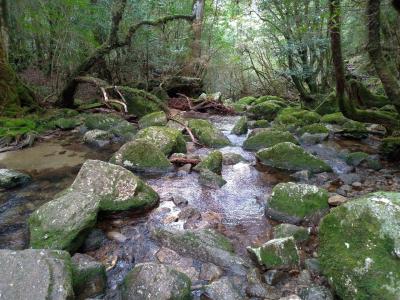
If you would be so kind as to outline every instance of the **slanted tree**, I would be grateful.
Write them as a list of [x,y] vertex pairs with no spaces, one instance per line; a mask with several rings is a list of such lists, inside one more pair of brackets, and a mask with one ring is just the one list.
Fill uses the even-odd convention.
[[159,26],[175,20],[185,20],[191,23],[194,19],[193,14],[187,15],[175,15],[163,17],[156,20],[144,20],[130,26],[126,35],[122,39],[120,36],[120,27],[127,2],[127,0],[113,0],[111,27],[107,40],[80,64],[78,66],[70,75],[65,86],[62,91],[59,104],[63,107],[74,107],[74,96],[79,83],[75,78],[85,75],[98,62],[106,55],[112,51],[130,45],[135,34],[139,29],[145,26]]

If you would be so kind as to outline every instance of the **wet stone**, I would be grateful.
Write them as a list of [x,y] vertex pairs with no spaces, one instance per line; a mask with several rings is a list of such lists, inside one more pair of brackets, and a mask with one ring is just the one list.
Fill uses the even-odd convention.
[[243,296],[241,295],[240,291],[228,277],[224,277],[216,281],[205,287],[205,295],[211,300],[242,300]]
[[330,290],[327,287],[314,285],[310,287],[302,288],[299,293],[299,294],[302,300],[332,300],[334,299],[332,294]]
[[220,188],[226,184],[227,183],[223,178],[223,177],[215,173],[208,170],[203,170],[200,172],[199,179],[199,183],[204,186],[211,188]]
[[216,280],[220,278],[223,274],[223,270],[217,266],[213,264],[209,263],[203,263],[201,267],[201,271],[199,277],[200,280],[203,280],[211,282]]
[[299,242],[303,242],[307,240],[308,240],[310,233],[308,229],[303,227],[290,224],[282,224],[275,226],[273,229],[274,237],[277,238],[281,238],[293,236],[296,241]]
[[30,182],[32,178],[28,175],[14,170],[6,169],[0,169],[0,189],[6,189],[13,188],[19,186],[24,185]]
[[310,259],[305,259],[305,263],[304,261],[305,267],[310,273],[315,274],[319,274],[321,273],[321,269],[320,264],[318,259],[314,258],[308,258]]
[[343,196],[339,195],[335,195],[331,196],[328,200],[329,205],[334,206],[338,206],[345,203],[346,201],[347,203],[347,198]]
[[100,229],[94,228],[96,229],[91,230],[87,237],[86,238],[82,246],[82,251],[84,252],[88,252],[96,250],[100,248],[107,240],[107,238],[103,231]]
[[275,285],[285,280],[289,277],[289,274],[287,272],[279,270],[269,270],[263,274],[264,280],[267,284],[271,285]]
[[83,138],[83,140],[85,143],[95,147],[101,148],[106,146],[110,144],[111,143],[114,136],[113,134],[107,131],[95,129],[86,132]]

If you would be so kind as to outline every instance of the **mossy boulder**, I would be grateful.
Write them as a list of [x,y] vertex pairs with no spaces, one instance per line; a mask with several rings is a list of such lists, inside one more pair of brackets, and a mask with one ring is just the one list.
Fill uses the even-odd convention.
[[190,128],[195,136],[200,142],[206,146],[216,148],[221,148],[230,145],[230,141],[221,131],[214,127],[212,123],[206,120],[196,119],[191,119],[188,123],[189,128]]
[[291,125],[297,127],[314,124],[314,123],[318,123],[320,121],[321,117],[318,113],[311,111],[305,110],[295,107],[288,107],[290,108],[283,109],[278,115],[275,120],[275,124],[276,123],[283,125]]
[[159,148],[164,154],[168,156],[174,153],[185,153],[187,152],[185,139],[180,131],[175,129],[165,127],[157,126],[152,126],[141,130],[137,133],[136,138],[145,140],[151,143],[155,146]]
[[271,196],[267,201],[266,206],[266,214],[271,218],[277,221],[290,223],[291,224],[297,224],[301,222],[317,222],[322,215],[328,211],[329,207],[328,203],[329,195],[326,190],[311,185],[294,183],[288,182],[290,183],[280,183],[273,188]]
[[248,123],[247,117],[243,116],[245,117],[241,117],[236,123],[234,127],[231,132],[232,134],[241,135],[247,134],[248,128],[248,126],[247,121]]
[[289,142],[295,144],[299,144],[295,138],[291,133],[287,131],[267,130],[263,130],[253,135],[249,136],[249,138],[244,142],[243,147],[244,149],[249,150],[256,151],[262,149],[271,147],[277,144],[285,142]]
[[400,292],[400,193],[376,192],[348,202],[332,210],[330,214],[324,217],[321,223],[319,233],[320,246],[319,251],[320,261],[323,273],[330,281],[339,297],[343,299],[398,299]]
[[257,120],[250,123],[249,124],[249,128],[266,128],[270,127],[270,122],[267,120]]
[[267,101],[268,102],[263,102],[259,104],[255,105],[248,109],[247,113],[250,118],[255,120],[260,119],[267,120],[271,121],[277,116],[278,112],[282,110],[282,106],[279,105],[275,103]]
[[335,113],[327,114],[321,117],[321,122],[324,123],[331,124],[335,124],[342,125],[348,121],[350,121],[340,112]]
[[54,121],[54,126],[62,130],[70,130],[75,128],[75,127],[79,126],[81,122],[77,119],[73,118],[61,118]]
[[395,136],[391,137],[384,138],[380,147],[380,151],[382,155],[391,160],[400,160],[400,137]]
[[205,169],[200,171],[199,179],[199,183],[204,186],[211,188],[220,188],[226,184],[227,183],[223,178],[222,176],[215,173],[209,170]]
[[253,102],[254,105],[266,102],[269,102],[277,104],[281,106],[281,107],[285,107],[287,106],[286,101],[282,98],[277,96],[265,95],[267,96],[262,96],[257,99]]
[[270,167],[282,170],[291,171],[298,171],[307,170],[312,173],[331,172],[332,170],[330,166],[325,162],[307,152],[301,147],[289,142],[284,142],[269,148],[258,151],[256,155],[257,159],[264,165]]
[[24,185],[28,183],[32,180],[30,176],[26,174],[14,170],[8,169],[0,169],[0,189],[6,189],[13,188],[15,187]]
[[95,129],[94,130],[90,130],[85,133],[83,139],[84,143],[85,143],[92,146],[101,148],[106,146],[110,144],[114,137],[115,136],[111,133],[107,131]]
[[362,152],[354,152],[349,154],[348,154],[346,158],[346,163],[353,166],[357,166],[359,165],[369,157],[370,156],[366,153]]
[[369,132],[367,128],[364,123],[359,122],[351,120],[343,124],[341,134],[342,135],[346,137],[357,139],[362,139],[368,137]]
[[199,171],[204,170],[208,170],[217,174],[221,174],[222,170],[222,164],[223,156],[221,152],[219,151],[214,151],[209,154],[195,167],[194,166],[194,170]]
[[254,103],[254,102],[256,99],[255,97],[250,96],[242,98],[233,104],[233,107],[236,112],[244,112],[248,106],[249,106]]
[[68,252],[51,250],[38,250],[29,249],[21,251],[5,250],[0,250],[0,283],[1,297],[4,299],[33,299],[37,300],[54,299],[75,299],[73,290],[72,277],[73,277],[71,263],[71,258]]
[[167,158],[165,154],[157,147],[153,143],[143,139],[137,139],[123,145],[113,156],[110,160],[110,162],[124,167],[134,172],[143,173],[152,173],[150,174],[165,173],[173,170],[173,166]]
[[290,237],[292,236],[295,240],[297,242],[303,242],[309,239],[310,235],[310,233],[308,229],[307,228],[290,224],[283,223],[278,225],[273,228],[273,232],[274,238],[283,238]]
[[249,265],[247,261],[234,254],[233,246],[229,239],[214,230],[208,229],[183,230],[164,227],[159,228],[155,228],[151,231],[152,237],[156,239],[160,244],[177,252],[183,256],[188,256],[207,263],[212,263],[216,265],[230,270],[236,274],[246,274],[246,270]]
[[166,126],[167,122],[168,122],[166,113],[163,111],[158,111],[160,112],[156,112],[148,114],[142,117],[139,121],[139,127],[143,129],[144,128],[150,127],[153,126]]
[[295,241],[293,237],[287,237],[285,238],[273,239],[264,244],[260,247],[256,248],[248,247],[248,251],[253,255],[259,264],[264,266],[268,269],[291,269],[299,267],[299,255],[297,247]]
[[152,207],[158,203],[159,198],[157,193],[144,183],[141,179],[122,167],[95,160],[89,160],[85,162],[71,186],[51,201],[45,204],[35,211],[29,218],[30,236],[30,244],[32,248],[44,248],[74,251],[81,245],[86,234],[96,223],[98,211],[118,211],[132,209],[143,209]]
[[136,265],[134,269],[126,276],[121,287],[121,300],[128,300],[134,299],[141,300],[152,299],[163,300],[188,300],[192,299],[191,292],[191,281],[188,276],[166,265],[154,263],[142,263]]
[[306,133],[313,134],[329,134],[329,131],[325,125],[318,123],[315,124],[307,125],[300,128],[299,131],[299,132],[301,135]]
[[237,164],[241,162],[246,162],[246,159],[242,156],[240,154],[234,153],[226,153],[224,154],[223,155],[223,165],[233,165]]

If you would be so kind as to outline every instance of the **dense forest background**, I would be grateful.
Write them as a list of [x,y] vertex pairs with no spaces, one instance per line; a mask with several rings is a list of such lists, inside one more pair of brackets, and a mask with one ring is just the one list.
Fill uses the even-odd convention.
[[[230,1],[226,0],[208,1],[134,1],[79,0],[31,1],[24,0],[12,1],[2,0],[2,28],[4,45],[10,64],[41,100],[55,100],[76,68],[92,53],[109,39],[112,26],[112,17],[121,3],[126,2],[121,21],[117,35],[122,39],[133,25],[145,20],[156,20],[162,17],[176,15],[191,15],[195,5],[201,5],[200,26],[183,19],[160,24],[155,27],[144,26],[139,28],[128,44],[110,51],[95,63],[89,73],[113,84],[135,86],[150,90],[154,87],[153,80],[159,81],[170,75],[188,75],[204,79],[204,90],[211,92],[222,92],[225,98],[237,99],[243,96],[272,94],[294,99],[320,98],[333,90],[334,82],[328,26],[329,16],[328,0],[245,1]],[[347,73],[379,94],[385,94],[366,50],[367,40],[366,1],[347,0],[342,2],[342,22],[343,50]],[[387,0],[381,3],[382,14],[381,35],[384,55],[393,73],[398,79],[400,68],[400,18]]]

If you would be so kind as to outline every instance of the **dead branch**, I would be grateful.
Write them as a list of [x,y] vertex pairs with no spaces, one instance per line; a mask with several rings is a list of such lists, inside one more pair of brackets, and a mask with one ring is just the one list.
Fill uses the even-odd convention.
[[168,116],[167,119],[175,122],[179,124],[185,128],[185,130],[189,135],[193,143],[199,146],[204,147],[206,147],[205,146],[198,142],[196,138],[194,136],[192,132],[188,126],[182,122],[173,118],[170,116]]
[[169,159],[171,163],[178,164],[189,164],[196,165],[200,163],[202,161],[199,159],[190,158],[184,157],[174,157]]

